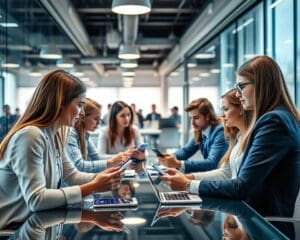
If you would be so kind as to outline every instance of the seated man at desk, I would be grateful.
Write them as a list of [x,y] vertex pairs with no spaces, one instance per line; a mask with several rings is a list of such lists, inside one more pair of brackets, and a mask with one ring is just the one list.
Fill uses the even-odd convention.
[[[188,173],[189,172],[205,171],[215,169],[226,151],[228,147],[228,145],[225,140],[224,135],[223,128],[218,117],[216,115],[210,101],[205,98],[200,98],[192,101],[184,110],[188,112],[191,119],[191,124],[194,129],[194,137],[182,148],[176,151],[173,155],[165,153],[163,157],[159,157],[160,163],[168,167],[178,168],[184,172]],[[205,159],[201,160],[179,161],[182,160],[186,160],[195,154],[199,150]]]

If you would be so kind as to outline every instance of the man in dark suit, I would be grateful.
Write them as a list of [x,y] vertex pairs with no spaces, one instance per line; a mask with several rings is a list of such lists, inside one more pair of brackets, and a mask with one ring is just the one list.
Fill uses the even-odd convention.
[[159,120],[161,119],[161,115],[160,114],[156,112],[156,104],[152,104],[151,106],[152,112],[148,114],[147,115],[145,119],[146,121],[150,121],[150,122],[155,120]]
[[17,116],[16,115],[12,115],[10,110],[10,106],[6,104],[3,107],[3,116],[0,117],[0,142],[2,141],[17,120]]

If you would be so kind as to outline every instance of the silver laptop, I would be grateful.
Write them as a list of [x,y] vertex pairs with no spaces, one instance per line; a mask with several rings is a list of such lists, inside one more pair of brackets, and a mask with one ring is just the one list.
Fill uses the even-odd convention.
[[191,194],[186,191],[181,191],[163,192],[159,192],[152,179],[148,171],[146,170],[145,170],[149,179],[151,185],[157,198],[161,204],[167,204],[171,205],[178,204],[198,204],[202,202],[202,200],[199,196],[195,194]]

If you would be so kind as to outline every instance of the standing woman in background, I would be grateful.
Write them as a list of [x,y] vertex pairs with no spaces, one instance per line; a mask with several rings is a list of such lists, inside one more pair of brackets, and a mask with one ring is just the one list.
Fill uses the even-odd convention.
[[[121,152],[128,151],[132,151],[132,147],[137,146],[142,143],[141,135],[138,130],[133,124],[133,111],[129,105],[122,101],[116,101],[111,108],[109,119],[109,125],[106,127],[100,130],[99,136],[98,147],[100,154],[115,154]],[[140,159],[144,159],[145,157],[143,152],[135,151],[133,153],[133,157]]]
[[[39,83],[35,90],[26,110],[17,123],[10,131],[3,141],[0,146],[0,214],[7,223],[24,221],[27,216],[33,211],[37,211],[65,206],[69,204],[73,204],[82,203],[82,198],[94,193],[99,192],[109,191],[119,183],[121,178],[121,171],[117,168],[113,168],[96,175],[95,174],[78,172],[71,162],[66,158],[63,151],[66,134],[66,127],[73,126],[79,115],[85,100],[86,87],[78,78],[62,70],[56,70],[47,74]],[[61,181],[64,180],[70,187],[61,187]]]
[[79,171],[88,172],[92,172],[96,173],[102,171],[107,168],[109,168],[123,161],[127,161],[131,154],[131,152],[118,153],[118,154],[113,156],[109,155],[100,155],[91,139],[90,134],[88,131],[93,132],[96,130],[99,125],[101,117],[101,105],[95,101],[91,99],[87,98],[83,107],[82,114],[79,115],[79,120],[75,122],[75,127],[71,129],[71,131],[67,141],[66,153],[70,160],[72,161]]

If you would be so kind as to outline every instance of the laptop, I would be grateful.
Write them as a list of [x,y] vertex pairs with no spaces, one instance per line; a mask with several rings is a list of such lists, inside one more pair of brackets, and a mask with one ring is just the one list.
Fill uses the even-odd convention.
[[181,191],[163,192],[159,192],[159,191],[156,186],[148,171],[146,169],[145,171],[149,179],[151,185],[157,198],[161,204],[171,205],[182,204],[184,205],[189,204],[198,204],[202,202],[202,200],[198,195],[194,194],[190,194],[189,192],[185,191]]

